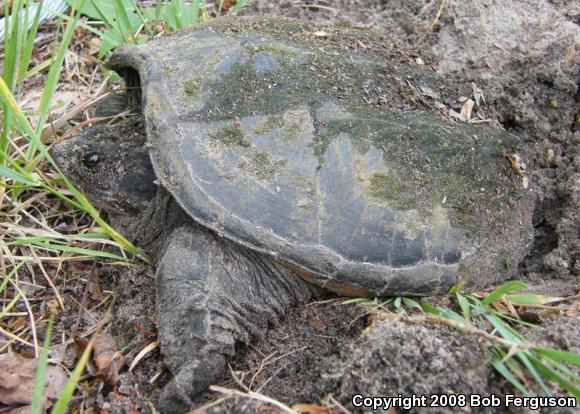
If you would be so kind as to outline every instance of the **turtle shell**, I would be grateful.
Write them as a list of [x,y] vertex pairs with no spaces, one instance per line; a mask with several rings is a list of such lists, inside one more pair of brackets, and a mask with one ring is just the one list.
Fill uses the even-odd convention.
[[532,200],[505,158],[520,144],[518,138],[501,129],[455,122],[441,114],[430,96],[461,95],[446,88],[442,79],[396,50],[387,50],[388,40],[370,31],[348,28],[317,27],[288,19],[238,19],[221,21],[135,46],[121,46],[112,56],[108,65],[126,79],[128,86],[139,86],[152,162],[160,183],[169,190],[192,219],[243,245],[272,256],[301,275],[339,293],[381,295],[393,294],[422,295],[444,292],[463,278],[477,287],[507,278],[523,257],[530,240]]

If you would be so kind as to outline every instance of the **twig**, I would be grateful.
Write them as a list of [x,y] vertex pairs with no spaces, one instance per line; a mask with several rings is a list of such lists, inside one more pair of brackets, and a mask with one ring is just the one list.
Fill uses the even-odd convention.
[[62,141],[67,139],[74,134],[79,130],[87,126],[98,123],[103,121],[117,118],[121,116],[134,115],[130,113],[123,113],[118,115],[99,117],[93,117],[81,122],[73,127],[60,137],[58,137],[58,141]]
[[36,329],[35,318],[28,300],[26,296],[23,292],[18,285],[19,284],[11,279],[9,281],[21,297],[29,314],[31,333],[33,341],[35,353],[35,357],[37,358],[39,357],[37,336]]
[[276,400],[253,391],[245,392],[240,391],[235,389],[231,389],[219,386],[214,385],[210,386],[210,390],[216,392],[226,395],[231,396],[238,396],[244,398],[251,399],[267,403],[273,405],[283,411],[289,414],[299,414],[299,413],[286,405]]
[[227,397],[222,397],[214,401],[212,401],[204,405],[186,413],[187,414],[200,414],[204,412],[208,409],[221,404],[226,401],[230,400],[233,396],[225,396]]
[[426,322],[439,325],[447,326],[469,334],[480,336],[492,341],[500,343],[510,348],[516,346],[522,349],[530,348],[530,344],[520,343],[516,343],[494,335],[470,325],[462,324],[452,320],[436,316],[430,315],[409,317],[398,314],[393,314],[395,318],[409,323],[420,324]]
[[432,33],[435,27],[438,23],[443,10],[445,5],[445,0],[440,0],[440,3],[436,13],[435,17],[430,26],[428,30],[427,30],[423,33],[418,41],[419,44],[423,43],[423,42],[428,35]]
[[159,345],[157,341],[153,341],[147,345],[137,354],[132,362],[129,367],[128,372],[132,372],[132,371],[136,366],[148,353],[157,348],[158,348]]
[[342,410],[344,414],[351,414],[351,412],[338,401],[336,400],[332,394],[329,394],[328,397],[328,402],[332,404]]
[[431,24],[429,32],[432,32],[435,27],[438,23],[444,7],[445,5],[445,0],[440,0],[440,4],[435,17]]

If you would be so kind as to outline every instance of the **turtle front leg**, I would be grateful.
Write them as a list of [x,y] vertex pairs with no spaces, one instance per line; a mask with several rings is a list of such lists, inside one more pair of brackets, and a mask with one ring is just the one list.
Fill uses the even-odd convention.
[[159,263],[156,274],[157,310],[157,323],[161,348],[166,365],[175,377],[162,392],[159,402],[161,412],[181,412],[190,408],[192,397],[220,378],[224,371],[227,360],[234,354],[236,342],[247,343],[259,338],[269,325],[278,321],[289,307],[309,300],[315,291],[312,287],[269,258],[239,246],[196,224],[190,224],[176,229],[170,237],[166,250]]

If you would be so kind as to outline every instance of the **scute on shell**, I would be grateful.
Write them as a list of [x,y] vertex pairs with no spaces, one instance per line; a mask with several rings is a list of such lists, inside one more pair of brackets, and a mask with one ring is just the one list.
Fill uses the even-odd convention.
[[316,26],[283,19],[245,19],[223,20],[137,46],[118,48],[108,64],[131,82],[139,81],[152,160],[160,182],[166,186],[192,218],[230,239],[273,256],[303,276],[340,293],[380,295],[421,295],[444,292],[464,277],[470,286],[481,286],[509,277],[525,254],[531,237],[532,197],[513,172],[504,156],[517,150],[519,139],[499,128],[458,123],[444,116],[413,94],[419,87],[451,94],[438,76],[384,46],[389,40],[369,31],[345,28],[325,28],[328,37],[315,37]]

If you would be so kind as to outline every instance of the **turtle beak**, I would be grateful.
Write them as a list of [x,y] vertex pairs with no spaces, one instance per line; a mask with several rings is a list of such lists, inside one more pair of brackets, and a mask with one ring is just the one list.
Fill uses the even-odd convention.
[[49,153],[51,157],[64,175],[68,175],[68,172],[70,172],[71,159],[74,152],[72,149],[71,140],[56,143],[50,148]]
[[82,172],[81,163],[81,155],[83,152],[83,141],[81,135],[70,139],[55,143],[48,152],[58,167],[60,173],[71,181],[76,185],[83,181],[81,176]]

